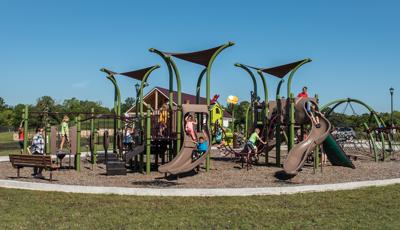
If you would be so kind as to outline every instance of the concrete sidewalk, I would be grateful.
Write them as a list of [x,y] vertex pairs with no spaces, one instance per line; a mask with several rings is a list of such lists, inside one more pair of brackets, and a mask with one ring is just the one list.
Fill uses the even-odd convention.
[[66,185],[42,183],[25,182],[10,180],[0,180],[0,187],[7,188],[32,190],[41,191],[66,192],[71,193],[96,194],[110,194],[125,195],[148,196],[177,196],[186,197],[190,196],[195,197],[237,196],[271,195],[291,194],[313,192],[320,192],[346,190],[350,190],[373,186],[383,186],[396,184],[400,184],[400,178],[394,179],[352,182],[332,184],[295,186],[283,187],[246,188],[221,188],[209,189],[205,188],[169,189],[139,188],[115,187],[82,186],[72,185]]

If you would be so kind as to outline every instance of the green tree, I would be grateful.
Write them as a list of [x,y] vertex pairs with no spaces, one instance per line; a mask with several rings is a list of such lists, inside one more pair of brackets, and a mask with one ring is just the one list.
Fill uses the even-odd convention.
[[121,112],[124,113],[132,107],[133,107],[135,103],[135,99],[132,97],[127,97],[124,102],[123,104],[122,102],[121,108]]

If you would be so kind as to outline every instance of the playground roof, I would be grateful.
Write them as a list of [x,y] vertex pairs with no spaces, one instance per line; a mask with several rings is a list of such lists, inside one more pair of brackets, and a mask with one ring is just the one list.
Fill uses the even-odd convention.
[[137,80],[142,81],[145,75],[150,69],[154,67],[155,66],[151,66],[149,67],[132,71],[128,72],[118,73],[121,75],[123,75]]
[[206,68],[208,65],[210,60],[216,51],[224,45],[221,45],[216,47],[204,50],[194,52],[186,53],[177,53],[161,52],[168,56],[173,56],[180,59],[194,63],[205,66]]
[[[146,104],[147,98],[150,98],[153,93],[157,90],[159,92],[159,96],[160,94],[167,99],[169,98],[169,89],[164,88],[160,87],[156,87],[151,90],[145,95],[144,94],[143,100]],[[181,98],[183,103],[189,102],[189,104],[196,104],[196,96],[182,92],[181,94]],[[177,95],[178,95],[177,91],[173,91],[173,104],[176,105],[177,105]],[[223,113],[223,117],[227,118],[231,118],[232,116],[228,112],[224,110]],[[206,98],[202,97],[200,97],[200,104],[207,104],[206,102]],[[134,106],[129,110],[134,110],[135,108],[135,106]]]
[[262,72],[267,73],[274,76],[279,78],[283,78],[284,77],[301,63],[308,59],[304,59],[302,60],[287,64],[274,67],[270,68],[261,68],[245,65],[247,67],[262,71]]

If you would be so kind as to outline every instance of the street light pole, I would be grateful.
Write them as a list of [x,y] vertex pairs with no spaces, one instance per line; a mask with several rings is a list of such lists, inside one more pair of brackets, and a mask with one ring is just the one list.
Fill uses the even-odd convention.
[[391,118],[391,123],[392,127],[394,125],[393,116],[393,100],[394,88],[392,87],[388,90],[390,91],[391,99],[391,113],[390,120]]

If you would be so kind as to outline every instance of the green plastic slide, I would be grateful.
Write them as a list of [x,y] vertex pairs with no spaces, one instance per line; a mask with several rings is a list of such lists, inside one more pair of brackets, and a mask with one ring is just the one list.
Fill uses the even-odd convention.
[[327,154],[328,160],[333,164],[331,165],[338,166],[349,167],[354,169],[355,167],[352,162],[347,156],[346,154],[333,137],[332,135],[328,135],[324,142],[323,143],[323,149],[326,154]]

